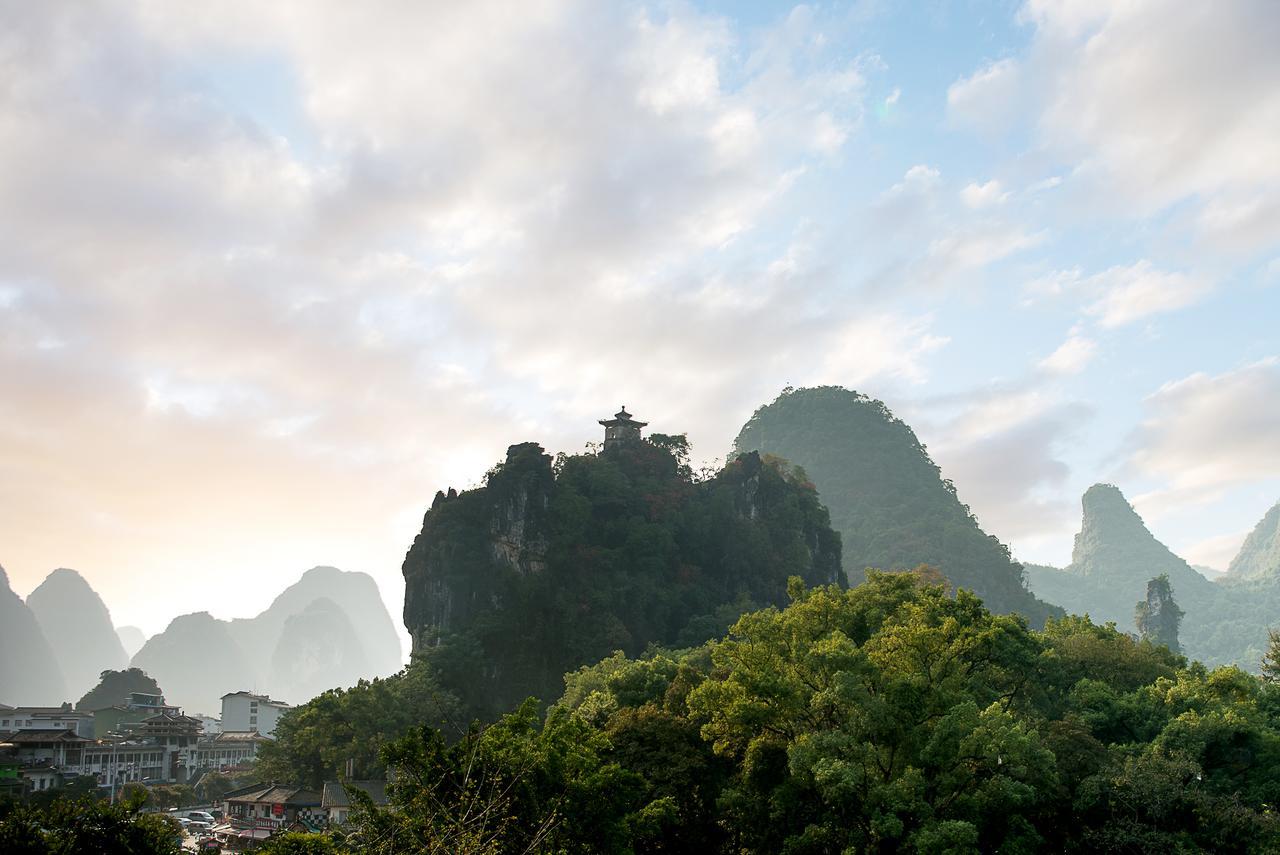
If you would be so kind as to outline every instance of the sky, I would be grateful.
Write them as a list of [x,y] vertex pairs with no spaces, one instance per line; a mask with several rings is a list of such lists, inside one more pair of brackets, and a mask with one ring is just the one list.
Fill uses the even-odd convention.
[[1083,490],[1098,480],[1120,485],[1157,536],[1190,561],[1224,569],[1247,532],[1280,495],[1280,5],[1271,0],[845,3],[371,2],[121,0],[68,4],[0,0],[0,504],[0,561],[23,596],[57,566],[77,568],[104,598],[116,622],[156,633],[180,612],[252,616],[311,565],[370,572],[399,624],[402,559],[437,488],[474,486],[516,441],[572,452],[601,437],[597,422],[623,404],[659,432],[688,432],[698,460],[723,460],[741,423],[787,385],[838,384],[879,397],[914,428],[983,525],[1027,561],[1067,564]]

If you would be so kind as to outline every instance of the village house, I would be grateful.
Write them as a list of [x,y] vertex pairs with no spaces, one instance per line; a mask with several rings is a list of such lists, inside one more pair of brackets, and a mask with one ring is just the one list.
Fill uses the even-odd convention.
[[325,816],[320,793],[296,787],[268,783],[249,785],[225,794],[222,801],[224,822],[213,829],[213,835],[230,848],[241,848],[265,839],[275,833],[295,827],[307,830],[319,830],[323,825]]
[[366,794],[376,806],[382,807],[388,804],[385,781],[367,780],[365,781],[348,781],[345,785],[340,782],[324,782],[321,807],[325,812],[328,822],[332,825],[342,825],[348,821],[351,810],[350,790],[356,789]]

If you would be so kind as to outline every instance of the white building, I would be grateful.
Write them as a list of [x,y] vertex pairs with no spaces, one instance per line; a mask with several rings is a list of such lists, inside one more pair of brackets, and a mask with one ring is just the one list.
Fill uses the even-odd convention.
[[30,730],[70,731],[79,736],[90,739],[94,737],[94,716],[92,712],[73,710],[69,704],[62,707],[18,707],[0,710],[0,733]]
[[259,695],[244,691],[225,694],[222,698],[221,726],[224,732],[240,732],[255,731],[269,737],[273,737],[277,723],[285,711],[291,709],[291,705]]

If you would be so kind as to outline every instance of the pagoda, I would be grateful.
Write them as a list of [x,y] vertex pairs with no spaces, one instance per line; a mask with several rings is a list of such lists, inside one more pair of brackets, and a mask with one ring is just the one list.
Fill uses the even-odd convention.
[[604,447],[606,451],[614,446],[641,441],[641,429],[649,423],[637,421],[626,411],[624,404],[612,419],[598,421],[605,429]]

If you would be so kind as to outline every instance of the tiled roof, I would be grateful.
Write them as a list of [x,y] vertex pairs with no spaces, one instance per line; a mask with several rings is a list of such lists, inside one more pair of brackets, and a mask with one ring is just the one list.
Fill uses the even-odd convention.
[[267,784],[258,785],[254,788],[245,788],[246,792],[229,793],[222,798],[227,801],[232,801],[252,803],[280,804],[300,806],[317,806],[321,804],[321,793],[285,785]]
[[326,809],[333,807],[350,807],[349,788],[359,789],[369,795],[375,805],[386,805],[388,802],[386,794],[386,781],[369,780],[371,781],[349,781],[344,785],[340,782],[325,782],[323,790],[321,807]]
[[23,730],[6,737],[5,741],[17,744],[24,744],[48,742],[72,742],[87,743],[93,741],[87,738],[79,736],[70,730],[59,731],[47,730]]

